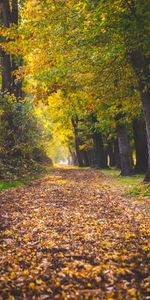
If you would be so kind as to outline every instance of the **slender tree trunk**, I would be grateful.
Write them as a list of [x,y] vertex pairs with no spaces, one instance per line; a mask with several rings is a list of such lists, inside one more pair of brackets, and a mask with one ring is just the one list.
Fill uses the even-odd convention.
[[[21,58],[17,57],[14,55],[12,55],[12,87],[13,92],[17,99],[21,98],[22,96],[22,80],[18,78],[17,78],[15,74],[13,74],[16,71],[18,71],[22,64]],[[18,0],[12,0],[12,5],[11,18],[11,22],[17,26],[18,26]]]
[[[2,74],[2,92],[9,91],[7,92],[11,92],[11,62],[10,55],[5,52],[5,51],[1,49],[1,56]],[[0,0],[1,8],[1,14],[2,22],[3,26],[8,28],[10,26],[11,18],[10,8],[9,1],[7,0]]]
[[12,0],[12,6],[11,21],[12,23],[18,25],[18,0]]
[[94,151],[95,155],[95,166],[100,168],[102,163],[103,145],[102,138],[100,133],[94,133],[93,136]]
[[141,91],[142,100],[144,113],[145,115],[146,130],[147,136],[148,155],[148,166],[147,173],[145,179],[145,181],[149,182],[150,180],[150,93]]
[[[16,98],[22,97],[22,80],[18,79],[15,74],[12,73],[16,71],[17,71],[21,64],[21,60],[20,58],[20,63],[18,63],[19,59],[13,55],[11,56],[8,54],[3,50],[1,50],[2,64],[2,92],[8,91],[16,96]],[[2,22],[3,26],[8,28],[11,24],[15,24],[17,27],[18,23],[18,0],[12,0],[11,7],[12,8],[10,11],[10,4],[9,0],[0,0],[2,11],[1,16],[2,18]]]
[[143,109],[145,118],[146,132],[147,136],[148,156],[148,168],[147,173],[145,179],[146,183],[150,181],[150,71],[149,67],[150,63],[150,56],[146,57],[140,50],[137,50],[129,54],[133,68],[137,77],[139,89],[143,106]]
[[75,121],[72,117],[72,124],[74,129],[75,143],[76,154],[78,162],[78,164],[81,168],[83,166],[82,155],[81,156],[80,145],[80,140],[78,132],[78,117],[76,117]]
[[91,150],[87,150],[87,152],[89,163],[90,166],[94,166],[95,159],[95,155],[93,149],[89,149]]
[[9,27],[9,26],[11,22],[11,18],[10,5],[9,0],[0,0],[1,7],[2,11],[2,22],[5,27]]
[[134,138],[135,144],[136,158],[135,172],[140,173],[144,173],[147,171],[148,165],[148,153],[147,146],[146,133],[144,121],[136,119],[133,122],[133,128]]
[[[2,94],[3,96],[5,92],[7,92],[11,93],[11,60],[10,55],[6,53],[3,49],[0,49],[1,59],[1,64],[2,68],[1,72],[2,76],[2,84],[1,91],[2,89]],[[1,8],[1,16],[2,24],[5,28],[9,28],[11,22],[11,18],[10,5],[9,0],[0,0]],[[5,144],[5,154],[6,156],[10,154],[11,154],[11,149],[13,148],[14,144],[14,139],[13,134],[10,134],[9,137],[10,138],[6,137]],[[6,110],[3,115],[3,121],[4,119],[7,125],[8,131],[12,131],[13,122],[12,118],[12,114]]]
[[70,164],[74,166],[78,165],[76,154],[71,148],[70,146],[69,148],[69,152],[71,159],[70,160]]
[[84,162],[84,166],[88,167],[89,165],[90,167],[90,164],[88,156],[87,150],[82,150],[83,160]]
[[5,91],[11,92],[11,70],[10,55],[7,54],[3,51],[1,51],[1,57],[2,73],[2,93],[7,92]]
[[96,166],[98,168],[107,168],[108,166],[107,157],[106,150],[105,152],[103,141],[102,134],[96,130],[97,117],[96,114],[92,113],[91,115],[91,119],[92,123],[93,124],[95,129],[93,134],[92,135],[93,142],[94,158],[94,165],[92,166]]
[[87,155],[89,163],[89,166],[93,165],[92,164],[91,154],[91,150],[87,150]]
[[104,149],[103,141],[101,133],[94,133],[93,136],[94,149],[95,155],[95,165],[99,168],[104,168],[108,167],[107,160],[107,155]]
[[109,143],[108,146],[108,151],[109,161],[109,165],[110,167],[114,167],[115,165],[115,159],[114,148],[114,144],[113,143]]
[[127,131],[124,125],[122,125],[118,124],[117,127],[118,142],[119,146],[119,151],[121,163],[121,175],[124,176],[128,176],[133,175],[133,171],[131,155],[129,141]]
[[107,149],[104,148],[104,153],[103,164],[103,168],[109,168],[108,165],[108,153]]
[[116,139],[114,143],[114,151],[115,165],[118,169],[121,169],[120,155],[119,150],[118,139]]

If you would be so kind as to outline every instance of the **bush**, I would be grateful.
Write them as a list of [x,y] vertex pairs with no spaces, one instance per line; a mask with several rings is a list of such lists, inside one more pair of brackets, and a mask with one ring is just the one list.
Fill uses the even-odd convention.
[[[5,94],[5,96],[0,98],[0,161],[0,177],[3,178],[8,177],[12,174],[17,174],[17,176],[20,172],[25,172],[28,168],[33,167],[35,155],[35,150],[40,153],[40,158],[39,162],[43,163],[42,162],[42,152],[44,160],[46,156],[43,149],[41,151],[42,144],[43,130],[42,123],[40,126],[36,116],[34,113],[34,108],[30,100],[27,99],[18,101],[12,96]],[[44,137],[45,139],[45,132]]]
[[5,97],[1,99],[1,118],[0,124],[1,146],[1,150],[2,154],[6,157],[16,157],[28,158],[32,157],[32,151],[36,144],[40,134],[37,127],[37,122],[35,117],[32,111],[33,111],[31,103],[28,101],[22,100],[21,102],[17,102],[17,100],[11,96],[5,94]]

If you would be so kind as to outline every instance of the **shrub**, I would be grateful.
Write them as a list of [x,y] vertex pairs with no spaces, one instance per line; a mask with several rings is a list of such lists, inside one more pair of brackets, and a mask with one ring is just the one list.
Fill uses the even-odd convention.
[[[42,162],[42,152],[45,153],[43,148],[41,148],[43,144],[41,139],[46,137],[41,123],[40,126],[36,116],[34,112],[34,108],[31,102],[31,100],[27,99],[17,101],[15,97],[5,93],[5,96],[0,98],[0,161],[0,177],[2,178],[9,177],[10,174],[17,174],[17,175],[21,172],[25,172],[26,169],[33,167],[34,162],[35,150],[41,154],[40,162]],[[44,160],[46,155],[43,154]]]

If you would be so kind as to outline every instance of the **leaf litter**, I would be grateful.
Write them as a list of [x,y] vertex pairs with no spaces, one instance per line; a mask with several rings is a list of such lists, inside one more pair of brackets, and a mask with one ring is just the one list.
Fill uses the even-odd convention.
[[149,245],[149,235],[150,231],[148,215],[142,211],[135,209],[131,202],[121,196],[121,192],[112,181],[98,171],[71,168],[54,169],[52,174],[22,187],[0,193],[0,208],[1,212],[0,223],[1,234],[0,253],[0,300],[33,299],[43,300],[50,299],[92,299],[109,300],[150,299],[150,281],[149,264],[150,260]]

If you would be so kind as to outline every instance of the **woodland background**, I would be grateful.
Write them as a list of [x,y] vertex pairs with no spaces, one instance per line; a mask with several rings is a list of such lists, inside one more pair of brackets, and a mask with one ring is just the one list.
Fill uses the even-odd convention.
[[66,158],[71,165],[88,166],[99,168],[118,167],[124,176],[142,173],[146,174],[145,181],[150,181],[150,72],[149,68],[150,58],[149,36],[150,22],[150,2],[146,0],[119,0],[111,1],[85,0],[81,1],[77,0],[64,1],[60,0],[0,0],[0,31],[1,83],[0,106],[0,179],[20,176],[32,169],[36,171],[39,167],[38,162],[52,164],[52,160],[56,163]]
[[[61,299],[146,300],[150,299],[149,248],[149,213],[150,185],[141,183],[144,177],[146,182],[150,181],[150,40],[150,0],[0,0],[0,157],[0,300],[48,300]],[[48,167],[59,163],[68,163],[72,167]]]

